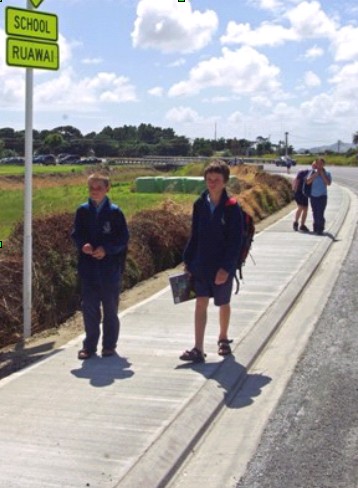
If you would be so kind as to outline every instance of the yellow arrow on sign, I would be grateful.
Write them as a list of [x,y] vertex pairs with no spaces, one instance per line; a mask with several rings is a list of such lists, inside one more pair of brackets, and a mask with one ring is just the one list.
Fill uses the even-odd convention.
[[32,4],[35,8],[38,8],[43,1],[44,0],[30,0]]

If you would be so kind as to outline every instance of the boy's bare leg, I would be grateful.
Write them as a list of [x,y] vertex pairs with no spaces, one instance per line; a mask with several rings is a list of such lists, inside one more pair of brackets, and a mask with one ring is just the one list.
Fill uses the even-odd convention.
[[305,224],[308,212],[308,207],[302,207],[301,221],[301,225],[304,225]]
[[195,347],[200,351],[204,352],[204,337],[207,319],[207,310],[209,301],[209,297],[196,297],[195,316]]
[[231,313],[231,307],[229,302],[228,304],[222,305],[220,306],[219,311],[219,319],[220,327],[219,340],[224,340],[228,339],[228,331]]

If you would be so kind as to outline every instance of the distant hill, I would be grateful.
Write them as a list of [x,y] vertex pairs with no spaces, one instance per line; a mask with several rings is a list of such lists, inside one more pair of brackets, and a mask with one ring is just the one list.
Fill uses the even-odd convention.
[[308,151],[311,153],[323,153],[326,151],[330,151],[344,153],[348,151],[348,150],[356,147],[354,144],[350,143],[345,143],[341,141],[328,145],[314,147],[307,149],[301,149],[296,152],[301,153]]

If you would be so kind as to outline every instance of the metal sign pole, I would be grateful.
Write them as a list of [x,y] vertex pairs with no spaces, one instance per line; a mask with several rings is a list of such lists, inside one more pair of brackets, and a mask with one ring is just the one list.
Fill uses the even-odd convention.
[[[24,231],[23,254],[23,337],[25,339],[31,336],[32,295],[32,166],[33,144],[33,68],[26,68],[26,82],[25,105],[25,169],[24,192]],[[27,7],[30,11],[32,8],[30,0],[27,0]]]

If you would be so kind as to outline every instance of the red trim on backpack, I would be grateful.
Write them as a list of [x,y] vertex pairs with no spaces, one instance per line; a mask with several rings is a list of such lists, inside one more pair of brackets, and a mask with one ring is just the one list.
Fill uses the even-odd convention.
[[233,206],[237,204],[238,202],[236,198],[235,197],[231,197],[227,199],[225,203],[225,207],[228,206]]

